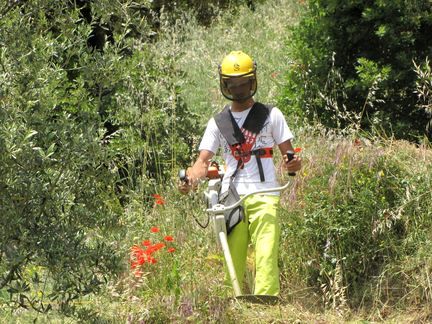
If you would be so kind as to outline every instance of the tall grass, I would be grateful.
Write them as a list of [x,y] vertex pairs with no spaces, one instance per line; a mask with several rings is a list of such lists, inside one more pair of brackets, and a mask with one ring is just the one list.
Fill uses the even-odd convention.
[[[420,243],[410,235],[420,235],[427,242],[427,230],[412,229],[417,226],[429,228],[429,223],[419,219],[427,219],[431,196],[427,189],[430,182],[430,150],[426,147],[419,148],[404,142],[395,142],[390,138],[380,138],[369,135],[360,136],[357,128],[347,137],[326,130],[318,125],[301,127],[292,125],[297,136],[296,144],[303,147],[304,168],[294,182],[291,191],[284,194],[281,220],[284,228],[281,250],[282,309],[266,308],[263,313],[267,321],[309,320],[318,316],[309,313],[327,311],[326,320],[333,322],[335,317],[339,320],[362,315],[352,315],[352,311],[373,306],[373,311],[363,316],[378,320],[387,309],[383,305],[389,303],[406,306],[416,305],[416,297],[428,303],[427,268],[423,267],[418,278],[390,287],[397,274],[404,275],[403,261],[419,265],[421,258],[417,253],[409,254],[409,247]],[[173,45],[181,53],[180,62],[185,74],[181,81],[183,98],[188,106],[200,115],[203,127],[209,118],[226,103],[219,92],[217,66],[223,56],[230,50],[241,49],[251,54],[258,62],[259,89],[256,99],[265,102],[274,102],[280,92],[282,78],[290,63],[282,45],[287,40],[286,27],[295,22],[299,8],[297,3],[289,1],[271,1],[252,12],[247,8],[225,13],[210,27],[200,27],[186,14],[187,26],[179,21],[174,28],[166,25],[167,37],[158,43],[158,50],[170,49]],[[182,294],[178,295],[163,286],[170,274],[154,273],[146,279],[147,283],[130,294],[137,298],[137,308],[129,309],[119,308],[121,314],[137,319],[166,319],[181,321],[245,321],[255,317],[257,322],[263,321],[259,314],[227,299],[233,293],[224,285],[223,263],[210,228],[203,230],[195,222],[194,217],[204,220],[206,216],[202,211],[204,204],[199,198],[200,194],[185,196],[177,194],[174,181],[163,190],[168,202],[163,208],[143,212],[131,207],[131,218],[139,217],[139,224],[133,232],[135,241],[139,241],[151,225],[160,224],[179,238],[176,268]],[[423,167],[417,171],[415,163],[421,156]],[[411,285],[417,285],[418,290],[409,292]],[[414,203],[421,199],[422,203],[420,207]],[[412,295],[409,303],[403,303]],[[302,315],[295,314],[300,308]]]
[[[200,185],[197,193],[185,196],[177,193],[175,176],[163,186],[145,183],[139,185],[150,187],[132,193],[122,221],[129,229],[118,246],[124,253],[124,274],[106,285],[105,290],[77,305],[83,319],[96,322],[158,323],[233,322],[270,323],[303,322],[340,322],[348,320],[381,320],[386,318],[395,321],[406,318],[388,307],[396,306],[405,309],[432,303],[430,277],[432,262],[429,252],[432,244],[431,210],[432,152],[429,146],[417,147],[406,142],[370,136],[345,137],[318,126],[290,125],[296,134],[296,145],[303,148],[304,167],[295,179],[290,190],[282,194],[281,222],[283,226],[280,257],[282,292],[282,304],[272,307],[250,306],[231,300],[232,290],[224,285],[223,261],[210,226],[203,230],[195,220],[205,223],[204,203],[201,199],[205,184]],[[258,101],[274,103],[282,85],[282,78],[290,63],[282,45],[287,41],[286,26],[296,22],[300,1],[274,0],[258,6],[254,13],[246,7],[224,13],[209,27],[199,26],[187,12],[173,26],[163,21],[161,27],[164,32],[150,49],[155,61],[172,59],[170,63],[185,72],[176,82],[186,105],[200,117],[199,123],[203,128],[209,117],[223,107],[224,101],[218,89],[217,65],[225,54],[231,50],[241,49],[251,54],[258,63]],[[135,277],[127,256],[132,245],[141,245],[144,240],[162,241],[164,235],[173,235],[175,251],[171,255],[162,250],[155,254],[156,264],[144,264],[142,276]],[[7,320],[64,322],[64,318],[55,318],[24,312],[18,317],[7,316]],[[148,204],[154,199],[146,194],[152,190],[164,198],[164,204]],[[418,320],[426,320],[431,312],[424,309],[416,315]],[[152,233],[150,229],[156,225],[160,233]],[[178,126],[174,119],[171,127]],[[192,140],[198,145],[199,137]]]
[[[382,298],[385,293],[385,303],[401,304],[401,300],[413,302],[421,300],[430,304],[429,294],[420,292],[428,289],[428,285],[421,284],[412,276],[399,277],[384,289],[381,282],[388,282],[395,274],[395,267],[399,269],[401,276],[405,271],[402,266],[408,259],[411,264],[423,268],[421,276],[426,284],[428,258],[418,252],[430,245],[430,215],[432,193],[430,189],[432,152],[428,146],[417,147],[407,142],[375,138],[371,140],[364,138],[349,139],[328,132],[318,133],[316,127],[306,133],[301,133],[304,150],[305,164],[301,176],[297,178],[292,193],[285,197],[285,211],[282,217],[284,224],[282,256],[287,296],[293,291],[309,288],[321,297],[328,308],[337,309],[348,305],[356,308],[361,306],[370,307],[384,302]],[[408,294],[407,287],[417,287]],[[405,307],[411,303],[402,303]]]
[[[205,184],[200,187],[198,194],[181,196],[173,185],[164,191],[165,205],[145,210],[131,206],[129,217],[136,223],[129,231],[129,240],[125,240],[125,248],[153,236],[149,230],[151,226],[160,226],[163,232],[174,234],[177,251],[171,256],[161,254],[158,265],[148,265],[145,276],[138,280],[130,273],[110,287],[111,296],[106,294],[99,298],[100,307],[111,306],[107,309],[125,319],[153,321],[167,321],[240,322],[253,320],[257,323],[267,320],[275,322],[312,321],[322,318],[327,322],[361,319],[399,321],[405,310],[431,304],[430,285],[430,274],[432,259],[428,254],[431,245],[432,175],[432,150],[426,146],[417,147],[407,142],[385,139],[360,137],[352,140],[314,125],[297,129],[298,144],[303,147],[304,166],[288,191],[283,193],[281,214],[282,234],[280,260],[282,289],[281,294],[282,302],[279,307],[261,307],[249,308],[230,299],[233,291],[224,285],[224,272],[222,259],[211,226],[206,229],[200,228],[193,217],[205,222],[204,203],[200,197]],[[431,314],[424,308],[415,315],[423,321]]]
[[220,94],[217,68],[224,56],[233,50],[241,50],[249,54],[258,63],[258,91],[256,95],[256,99],[263,102],[274,103],[279,92],[278,88],[281,84],[283,73],[290,65],[284,52],[284,45],[287,38],[287,27],[296,22],[298,18],[299,5],[297,1],[287,0],[274,0],[258,5],[254,13],[246,6],[223,12],[210,27],[202,27],[190,22],[184,27],[183,34],[187,36],[182,44],[184,48],[182,57],[179,63],[186,73],[183,88],[183,94],[186,104],[202,116],[202,123],[221,109],[226,101]]

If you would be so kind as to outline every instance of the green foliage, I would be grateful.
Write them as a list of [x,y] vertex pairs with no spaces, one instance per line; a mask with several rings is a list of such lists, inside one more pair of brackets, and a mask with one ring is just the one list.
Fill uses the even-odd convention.
[[[113,156],[101,142],[104,131],[96,100],[89,100],[89,93],[82,79],[70,80],[62,62],[86,47],[85,39],[79,34],[87,32],[86,28],[67,24],[72,17],[58,16],[58,27],[69,33],[69,38],[53,36],[42,6],[39,10],[11,11],[6,20],[2,19],[1,38],[3,43],[1,57],[0,83],[3,84],[1,97],[0,156],[0,211],[1,233],[0,237],[1,273],[0,289],[9,292],[11,306],[32,307],[43,312],[48,311],[53,301],[62,307],[81,296],[97,291],[102,283],[119,268],[119,255],[110,241],[100,239],[107,234],[114,235],[122,211],[114,191],[116,176],[108,165]],[[52,10],[61,8],[53,6]]]
[[189,11],[193,11],[195,16],[200,24],[208,26],[220,13],[229,8],[237,8],[245,4],[247,5],[248,9],[254,11],[258,4],[265,2],[265,0],[210,0],[206,1],[196,0],[182,0],[173,2],[168,0],[157,0],[152,2],[152,9],[156,11],[166,10],[170,12],[176,12],[185,10]]
[[[380,139],[351,141],[317,127],[301,129],[292,123],[293,114],[287,116],[296,135],[296,145],[304,147],[304,166],[289,193],[283,193],[281,262],[282,303],[272,308],[232,302],[232,290],[224,285],[224,263],[210,226],[206,231],[195,224],[194,217],[205,223],[201,194],[181,196],[169,176],[189,162],[201,134],[202,125],[225,103],[218,90],[217,64],[227,51],[240,48],[250,53],[258,62],[259,91],[257,99],[270,103],[280,91],[285,70],[305,86],[300,88],[292,81],[288,93],[301,94],[290,112],[299,108],[303,97],[310,112],[324,103],[328,123],[341,128],[350,123],[365,125],[373,107],[383,104],[384,88],[394,77],[395,66],[364,55],[355,60],[352,78],[347,78],[337,54],[327,53],[327,47],[305,47],[306,51],[290,52],[304,56],[305,61],[318,64],[316,58],[326,56],[325,66],[314,71],[287,56],[282,42],[292,36],[286,34],[286,24],[293,24],[302,1],[276,0],[256,5],[255,12],[241,5],[220,13],[213,2],[179,2],[179,7],[157,8],[158,1],[86,1],[62,2],[47,0],[9,2],[0,6],[0,308],[6,322],[63,322],[72,320],[52,313],[37,314],[26,307],[45,313],[53,309],[86,322],[230,322],[339,322],[346,319],[382,320],[390,305],[420,308],[416,319],[426,321],[431,312],[424,306],[430,304],[431,236],[431,159],[429,146],[414,147],[404,142]],[[140,279],[134,277],[128,254],[132,246],[149,238],[152,225],[174,236],[175,254],[159,254],[157,264],[147,264]],[[430,67],[427,59],[415,59],[417,110],[430,110]],[[212,8],[204,16],[221,13],[202,27],[199,17],[184,8]],[[362,90],[357,111],[347,109],[348,89]],[[310,28],[311,39],[327,42],[320,29]],[[377,27],[377,37],[390,34],[391,28],[382,24]],[[165,205],[155,204],[154,193],[164,196]],[[293,34],[293,44],[303,44],[297,33]],[[365,306],[366,315],[358,314],[358,306]],[[326,79],[324,88],[318,86],[321,79]]]
[[354,118],[347,118],[347,113],[356,116],[355,122],[363,129],[381,128],[388,133],[404,139],[414,140],[425,133],[425,126],[431,116],[423,109],[418,108],[415,92],[416,75],[413,71],[413,61],[423,61],[431,53],[431,35],[429,31],[431,27],[432,7],[430,1],[345,1],[334,0],[330,1],[313,0],[309,2],[309,6],[299,25],[293,29],[292,37],[288,42],[288,50],[294,62],[287,74],[287,82],[283,97],[288,110],[312,120],[317,118],[326,126],[343,128],[352,123]]
[[[321,292],[327,306],[340,311],[348,306],[357,307],[362,303],[369,305],[385,301],[394,303],[399,301],[397,294],[381,295],[374,300],[371,296],[381,292],[374,286],[378,280],[391,281],[393,290],[407,291],[409,286],[413,284],[413,279],[407,277],[397,282],[393,282],[393,272],[387,270],[400,265],[401,260],[409,259],[417,263],[421,262],[415,247],[427,246],[430,239],[430,222],[429,217],[432,206],[432,195],[429,184],[432,179],[430,149],[423,148],[417,149],[403,142],[391,142],[376,140],[372,143],[366,139],[350,142],[337,137],[332,139],[333,143],[327,146],[325,156],[320,154],[325,152],[318,148],[325,140],[310,141],[308,145],[315,153],[307,158],[302,179],[297,181],[296,198],[284,220],[289,223],[285,228],[283,237],[287,273],[293,272],[304,280],[304,284],[311,285]],[[428,303],[431,297],[415,295]],[[424,282],[418,289],[427,289]],[[420,167],[416,161],[422,161]]]
[[[156,184],[168,179],[177,165],[188,161],[192,148],[188,139],[193,135],[195,114],[189,113],[181,98],[179,83],[183,75],[176,65],[178,58],[175,46],[162,53],[145,35],[151,34],[151,28],[134,5],[103,1],[92,4],[90,18],[97,23],[88,24],[82,8],[72,4],[65,6],[57,1],[45,1],[17,3],[1,11],[0,40],[0,106],[0,227],[0,286],[3,301],[14,307],[31,307],[46,313],[54,304],[58,310],[73,315],[76,309],[71,302],[85,295],[96,292],[112,275],[117,274],[123,265],[120,258],[124,253],[116,242],[124,232],[124,210],[120,203],[126,204],[131,190],[141,191],[141,199],[153,191]],[[111,28],[109,33],[102,34],[102,42],[94,43],[96,29],[107,24]],[[2,293],[8,291],[9,299]],[[148,198],[145,207],[151,203]]]
[[288,24],[292,24],[296,21],[299,7],[297,1],[285,0],[275,0],[257,6],[254,12],[244,6],[225,11],[220,14],[209,28],[200,26],[192,17],[186,17],[187,24],[176,27],[176,31],[185,35],[183,46],[184,55],[182,55],[180,62],[187,76],[183,81],[183,96],[187,105],[201,116],[200,123],[205,125],[209,118],[221,110],[227,102],[220,92],[218,78],[218,65],[226,54],[233,50],[242,50],[249,54],[257,63],[258,90],[255,99],[261,102],[276,104],[277,97],[282,87],[284,72],[289,66],[289,61],[286,56],[283,45],[287,37],[283,28]]

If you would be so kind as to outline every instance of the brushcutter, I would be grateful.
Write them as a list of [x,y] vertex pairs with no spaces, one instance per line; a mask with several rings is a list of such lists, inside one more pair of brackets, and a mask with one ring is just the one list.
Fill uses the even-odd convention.
[[[219,203],[219,195],[222,183],[223,171],[218,170],[217,173],[214,169],[214,165],[211,164],[207,177],[209,178],[207,191],[204,194],[208,204],[206,211],[212,221],[217,240],[222,249],[229,275],[236,299],[254,303],[269,304],[275,304],[279,299],[279,297],[271,295],[265,295],[243,294],[236,274],[227,239],[227,233],[224,212],[231,210],[242,204],[244,200],[250,196],[257,194],[280,192],[288,188],[290,181],[289,181],[283,186],[258,190],[242,196],[237,202],[229,206],[225,206]],[[188,181],[185,170],[179,170],[179,177],[181,181]],[[293,158],[293,154],[289,153],[289,160]],[[293,172],[291,176],[296,175]]]

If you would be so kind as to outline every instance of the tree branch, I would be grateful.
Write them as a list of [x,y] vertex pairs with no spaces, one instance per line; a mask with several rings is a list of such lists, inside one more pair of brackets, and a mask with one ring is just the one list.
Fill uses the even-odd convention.
[[3,289],[9,282],[13,280],[14,275],[19,268],[28,261],[31,255],[31,253],[29,253],[21,260],[23,261],[13,264],[8,273],[6,276],[7,277],[0,277],[0,289]]
[[3,289],[12,279],[14,275],[16,270],[19,268],[19,264],[16,264],[11,268],[6,276],[7,277],[2,277],[1,280],[0,285],[0,289]]

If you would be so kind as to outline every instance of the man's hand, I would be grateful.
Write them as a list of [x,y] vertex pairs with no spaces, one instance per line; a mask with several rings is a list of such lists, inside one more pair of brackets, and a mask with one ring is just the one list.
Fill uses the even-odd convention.
[[197,187],[200,180],[206,177],[210,161],[214,154],[214,153],[206,150],[202,150],[197,160],[192,167],[189,167],[186,171],[186,178],[184,181],[180,181],[178,188],[181,193],[186,194],[192,190],[196,190]]
[[177,185],[179,191],[183,194],[187,194],[190,190],[189,179],[187,175],[187,171],[181,170],[179,173],[179,178],[180,178]]
[[294,173],[300,170],[301,168],[301,158],[298,156],[294,155],[294,157],[292,160],[288,161],[288,157],[287,154],[284,154],[283,157],[285,163],[283,164],[283,168],[289,172],[290,173]]
[[181,193],[186,194],[190,192],[191,190],[195,190],[197,186],[197,181],[194,181],[194,178],[192,174],[192,167],[189,167],[186,171],[186,176],[185,178],[180,180],[178,184],[178,188]]
[[298,156],[294,155],[293,159],[289,161],[288,160],[287,152],[291,152],[294,153],[298,149],[294,149],[292,145],[290,140],[288,140],[278,145],[279,148],[281,152],[285,163],[283,163],[283,169],[290,173],[294,173],[300,170],[301,168],[301,158]]

